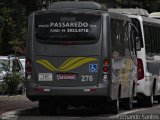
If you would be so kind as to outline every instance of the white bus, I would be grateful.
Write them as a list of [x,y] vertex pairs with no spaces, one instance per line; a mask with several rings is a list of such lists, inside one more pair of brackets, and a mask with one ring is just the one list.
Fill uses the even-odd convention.
[[137,103],[140,105],[144,105],[150,107],[153,105],[153,100],[156,99],[160,104],[160,77],[159,79],[160,73],[160,41],[159,43],[160,35],[160,20],[155,19],[148,17],[148,14],[142,14],[139,12],[138,11],[141,11],[141,9],[136,9],[137,13],[131,11],[134,9],[125,9],[121,10],[117,9],[112,9],[108,11],[116,12],[120,13],[125,14],[130,17],[132,21],[138,30],[139,35],[138,35],[141,42],[141,49],[137,50],[137,54],[138,60],[137,58],[138,66],[138,79],[136,88],[137,90]]
[[150,13],[149,16],[150,17],[157,19],[160,19],[160,12],[152,12],[154,13]]

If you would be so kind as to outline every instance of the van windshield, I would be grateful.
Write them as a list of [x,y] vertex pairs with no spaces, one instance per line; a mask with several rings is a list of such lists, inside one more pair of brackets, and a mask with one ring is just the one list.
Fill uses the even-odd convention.
[[101,17],[99,14],[91,13],[93,14],[79,13],[55,13],[51,12],[53,13],[47,13],[37,14],[35,17],[35,34],[38,42],[46,44],[51,44],[49,43],[58,44],[65,44],[66,42],[74,44],[87,44],[96,43],[98,40],[100,35],[101,23]]

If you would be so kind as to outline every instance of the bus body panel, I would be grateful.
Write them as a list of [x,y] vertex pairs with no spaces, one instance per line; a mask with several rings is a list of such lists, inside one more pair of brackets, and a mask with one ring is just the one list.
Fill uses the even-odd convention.
[[[116,99],[116,98],[111,92],[109,88],[111,87],[109,81],[112,78],[109,78],[108,82],[103,85],[103,84],[99,83],[102,78],[101,74],[102,72],[101,64],[103,64],[103,56],[107,57],[108,53],[103,53],[102,50],[102,38],[106,35],[99,35],[101,36],[99,40],[96,44],[78,45],[55,45],[52,48],[53,44],[43,44],[39,43],[36,41],[34,41],[35,37],[31,38],[34,45],[35,45],[29,53],[31,53],[35,55],[32,59],[33,63],[33,70],[34,68],[33,74],[31,80],[33,82],[27,81],[26,84],[28,89],[27,90],[27,96],[30,98],[34,98],[37,100],[38,97],[33,97],[36,96],[45,96],[46,93],[38,93],[35,89],[40,86],[41,87],[45,89],[49,89],[48,95],[50,96],[55,95],[71,95],[75,96],[79,95],[81,96],[86,95],[97,96],[95,95],[102,96],[108,96],[108,98],[110,98],[112,94],[112,99]],[[56,75],[58,74],[74,74],[78,75],[78,79],[74,80],[69,80],[71,79],[65,80],[58,80]],[[47,81],[49,82],[42,81],[38,81],[38,74],[42,75],[40,74],[43,73],[52,73],[53,81]],[[73,64],[67,65],[66,63],[71,60],[76,62],[82,60],[82,64],[75,67],[70,66]],[[89,67],[93,65],[97,65],[95,66],[97,67],[95,71],[91,71]],[[72,67],[65,70],[61,69],[65,64],[68,67]],[[92,90],[93,88],[97,90],[96,91],[92,93],[88,91]],[[108,44],[104,44],[103,48],[107,48],[108,50]],[[107,21],[105,16],[105,21],[108,25],[108,19]],[[47,64],[50,64],[50,67],[47,66]],[[31,24],[30,27],[35,25]],[[33,30],[32,34],[35,34]],[[108,39],[108,36],[104,38]],[[111,91],[115,93],[115,90]],[[105,31],[107,31],[106,28]],[[76,53],[79,52],[79,54]],[[30,54],[27,55],[30,56]],[[51,92],[54,91],[53,93]]]

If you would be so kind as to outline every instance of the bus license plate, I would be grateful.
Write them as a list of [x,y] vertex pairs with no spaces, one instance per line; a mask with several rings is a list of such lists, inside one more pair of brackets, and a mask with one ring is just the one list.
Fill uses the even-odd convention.
[[72,80],[76,79],[76,74],[57,74],[57,79],[60,80]]
[[52,81],[53,79],[52,73],[39,73],[38,77],[39,81]]

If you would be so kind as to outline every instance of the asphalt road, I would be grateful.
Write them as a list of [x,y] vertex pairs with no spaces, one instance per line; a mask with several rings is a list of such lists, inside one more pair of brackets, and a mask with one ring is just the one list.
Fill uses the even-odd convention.
[[13,120],[160,120],[160,105],[156,103],[154,103],[153,107],[148,108],[143,107],[139,107],[135,106],[134,107],[133,109],[129,111],[121,109],[119,113],[120,114],[115,115],[108,113],[109,114],[104,114],[100,112],[101,111],[97,109],[83,108],[75,108],[71,107],[67,110],[59,110],[57,115],[53,116],[54,115],[46,116],[42,116],[40,115],[37,107],[33,108],[31,108],[15,111],[9,112],[2,115],[2,119]]

